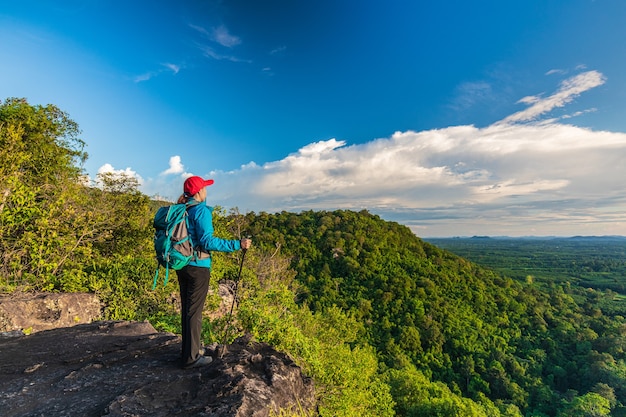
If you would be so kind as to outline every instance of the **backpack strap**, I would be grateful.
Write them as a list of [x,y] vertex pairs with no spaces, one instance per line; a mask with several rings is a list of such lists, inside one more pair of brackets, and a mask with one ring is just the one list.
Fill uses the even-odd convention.
[[152,290],[155,290],[156,288],[159,272],[159,265],[157,260],[157,265],[155,271],[154,279],[153,283]]
[[[157,285],[159,272],[159,265],[157,261],[157,266],[155,270],[154,280],[153,283],[152,290],[155,290]],[[164,287],[167,283],[169,278],[169,269],[167,266],[165,269],[165,274]]]
[[185,203],[188,210],[191,207],[195,206],[200,204],[201,203],[197,201],[192,198],[190,200]]

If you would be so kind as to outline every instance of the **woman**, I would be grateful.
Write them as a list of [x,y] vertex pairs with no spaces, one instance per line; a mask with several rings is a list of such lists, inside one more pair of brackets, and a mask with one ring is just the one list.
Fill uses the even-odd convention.
[[177,272],[178,280],[180,285],[181,305],[182,341],[181,361],[184,369],[196,368],[211,363],[212,357],[203,356],[200,352],[202,344],[201,337],[203,308],[209,287],[211,260],[210,251],[231,252],[242,249],[247,250],[251,245],[251,239],[231,240],[223,239],[213,236],[212,211],[205,203],[207,193],[206,188],[215,182],[211,179],[205,180],[198,176],[191,176],[184,183],[184,192],[179,199],[178,203],[186,203],[189,222],[189,235],[194,243],[197,254],[189,264]]

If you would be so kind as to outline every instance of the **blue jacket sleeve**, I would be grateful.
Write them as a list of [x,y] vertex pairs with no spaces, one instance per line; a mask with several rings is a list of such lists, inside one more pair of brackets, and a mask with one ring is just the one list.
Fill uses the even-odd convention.
[[190,223],[191,234],[194,244],[202,250],[207,252],[211,251],[232,252],[241,249],[239,240],[231,240],[219,238],[213,235],[214,231],[212,220],[212,208],[207,207],[203,202],[189,209],[189,213],[192,221]]

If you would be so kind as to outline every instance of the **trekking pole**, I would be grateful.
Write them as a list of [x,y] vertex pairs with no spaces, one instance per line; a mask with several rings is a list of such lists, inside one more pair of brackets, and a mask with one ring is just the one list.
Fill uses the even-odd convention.
[[238,285],[241,278],[242,271],[244,263],[245,256],[247,252],[247,249],[242,249],[243,253],[242,255],[237,278],[235,282],[235,287],[233,293],[233,302],[232,302],[225,329],[225,332],[222,345],[225,346],[227,341],[230,329],[230,324],[234,308],[237,298]]

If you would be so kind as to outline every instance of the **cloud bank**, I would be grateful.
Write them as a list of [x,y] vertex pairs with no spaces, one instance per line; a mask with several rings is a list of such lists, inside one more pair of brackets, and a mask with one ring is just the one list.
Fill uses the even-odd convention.
[[[570,103],[580,94],[605,82],[604,76],[596,71],[588,71],[565,80],[554,93],[546,97],[534,96],[520,100],[527,108],[484,128],[467,125],[418,132],[406,131],[358,145],[349,145],[340,140],[332,139],[312,143],[280,160],[258,165],[252,162],[231,172],[206,172],[193,174],[214,178],[216,182],[209,191],[209,203],[249,211],[262,212],[347,209],[356,210],[366,209],[386,219],[408,225],[418,236],[529,235],[589,235],[626,234],[626,197],[622,180],[626,177],[626,134],[592,130],[558,122],[554,119],[540,120],[541,116]],[[183,178],[189,175],[178,157],[171,157],[169,166],[157,180],[144,180],[143,187],[148,194],[164,194],[173,200],[179,195]]]

